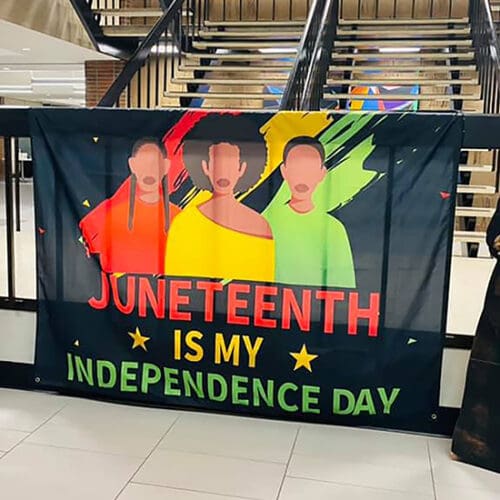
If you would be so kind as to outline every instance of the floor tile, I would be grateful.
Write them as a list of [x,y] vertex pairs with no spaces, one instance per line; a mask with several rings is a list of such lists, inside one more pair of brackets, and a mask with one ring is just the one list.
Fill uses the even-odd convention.
[[134,473],[141,462],[140,458],[136,458],[46,446],[32,445],[22,443],[0,460],[0,484],[3,498],[10,500],[30,500],[36,499],[65,500],[111,500],[117,495]]
[[389,432],[345,427],[308,425],[301,427],[294,450],[296,454],[336,459],[348,460],[376,465],[384,464],[388,466],[414,468],[419,470],[423,468],[430,469],[427,445],[427,441],[425,437]]
[[444,485],[437,485],[436,490],[437,500],[500,500],[500,485],[496,492],[491,491],[456,487]]
[[292,477],[337,483],[404,492],[412,492],[427,495],[433,494],[432,476],[429,469],[419,468],[392,467],[385,464],[382,456],[378,465],[363,462],[349,457],[343,457],[340,451],[339,454],[328,458],[293,454],[287,474]]
[[244,500],[244,497],[225,496],[216,495],[209,493],[205,493],[155,486],[130,483],[116,500]]
[[307,499],[316,500],[434,500],[434,495],[428,495],[414,494],[407,492],[400,492],[338,484],[286,477],[278,500],[303,500]]
[[[12,430],[0,429],[0,452],[6,452],[10,450],[22,440],[30,434],[26,432]],[[2,411],[0,407],[0,412]]]
[[280,463],[284,463],[288,461],[299,425],[247,418],[204,414],[186,414],[182,415],[161,443],[160,448],[196,453],[206,453],[215,455]]
[[451,440],[430,440],[429,445],[435,482],[438,488],[448,486],[458,488],[484,490],[497,493],[500,492],[500,474],[492,472],[466,464],[457,462],[451,460],[449,455],[451,444]]
[[87,400],[78,400],[74,399],[52,419],[35,432],[27,439],[28,443],[51,445],[107,453],[115,453],[145,458],[158,443],[177,418],[177,413],[167,410],[118,405]]
[[6,389],[0,389],[0,428],[14,430],[29,432],[33,431],[67,404],[67,400],[63,397],[51,394],[31,391],[21,391]]
[[157,449],[150,457],[134,478],[134,482],[213,493],[223,495],[241,496],[262,500],[271,500],[276,498],[285,470],[285,465],[231,458]]

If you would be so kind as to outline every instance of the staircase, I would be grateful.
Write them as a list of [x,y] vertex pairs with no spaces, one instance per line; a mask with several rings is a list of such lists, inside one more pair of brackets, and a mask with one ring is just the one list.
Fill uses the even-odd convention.
[[325,108],[332,101],[336,108],[359,110],[364,109],[381,110],[432,110],[473,109],[474,105],[467,105],[481,100],[468,18],[429,19],[398,19],[340,20],[323,97]]
[[[204,21],[192,45],[192,50],[184,52],[173,69],[173,76],[167,84],[164,103],[172,103],[172,99],[193,100],[189,103],[197,107],[250,109],[277,108],[294,63],[298,47],[304,28],[305,20],[291,19],[279,21]],[[170,84],[183,86],[183,90],[174,90]]]

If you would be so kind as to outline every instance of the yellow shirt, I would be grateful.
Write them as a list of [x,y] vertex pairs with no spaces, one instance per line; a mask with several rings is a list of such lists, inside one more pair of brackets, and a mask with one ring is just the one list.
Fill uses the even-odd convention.
[[197,207],[188,207],[175,217],[169,231],[168,249],[166,253],[165,264],[167,276],[177,276],[204,277],[235,280],[274,282],[275,260],[274,240],[242,233],[222,226],[203,215]]

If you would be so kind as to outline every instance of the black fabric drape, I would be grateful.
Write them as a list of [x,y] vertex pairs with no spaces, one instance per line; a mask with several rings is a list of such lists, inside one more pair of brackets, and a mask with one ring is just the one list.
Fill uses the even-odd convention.
[[500,392],[499,388],[500,378],[500,257],[498,252],[494,247],[494,241],[500,234],[500,200],[496,212],[487,230],[487,242],[492,255],[497,258],[497,263],[489,284],[483,311],[478,325],[469,365],[462,409],[454,434],[452,450],[462,461],[492,470],[500,472]]

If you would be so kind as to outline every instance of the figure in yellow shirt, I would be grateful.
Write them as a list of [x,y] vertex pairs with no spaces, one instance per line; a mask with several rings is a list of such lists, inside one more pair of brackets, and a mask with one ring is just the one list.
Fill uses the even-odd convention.
[[184,163],[195,187],[212,192],[209,200],[199,204],[189,205],[173,222],[169,232],[169,246],[166,255],[166,275],[171,276],[183,276],[270,282],[274,282],[275,256],[274,242],[269,224],[259,213],[240,203],[235,194],[245,192],[257,183],[264,169],[266,158],[266,147],[257,125],[243,116],[213,113],[202,120],[188,133],[183,143]]

